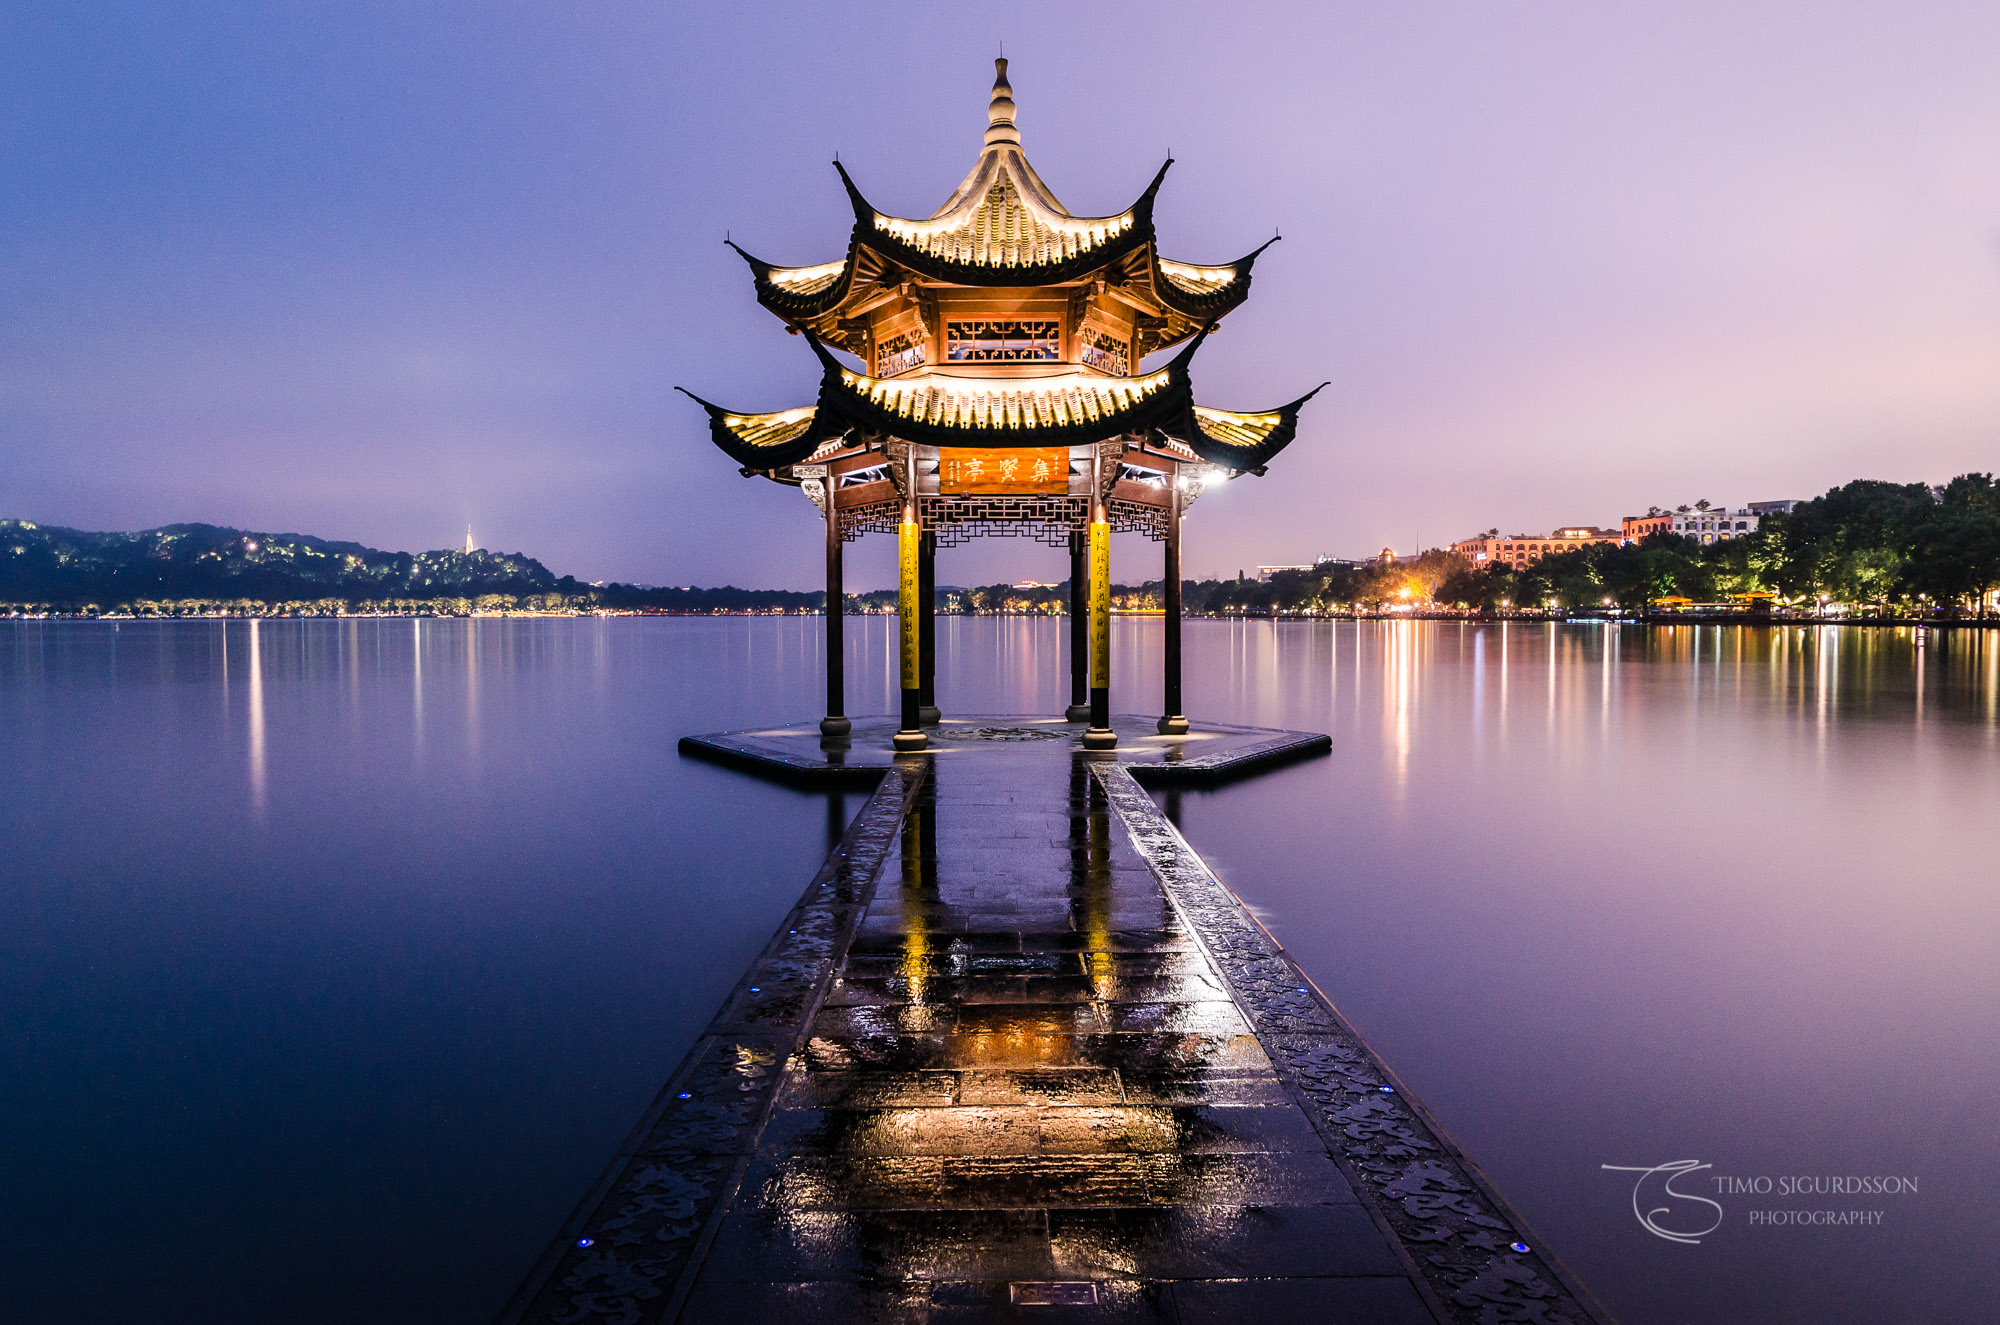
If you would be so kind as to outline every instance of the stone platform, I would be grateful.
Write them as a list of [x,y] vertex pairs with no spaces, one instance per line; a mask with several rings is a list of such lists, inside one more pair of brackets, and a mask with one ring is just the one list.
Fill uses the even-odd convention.
[[979,751],[895,759],[836,849],[502,1316],[509,1323],[1064,1321],[1207,1322],[1584,1322],[1602,1318],[1511,1210],[1155,806],[1125,761],[1072,753],[1068,740],[995,740]]
[[[1111,721],[1120,743],[1112,755],[1143,785],[1209,785],[1330,751],[1330,738],[1323,734],[1205,722],[1183,735],[1157,734],[1154,718],[1117,714]],[[876,782],[895,761],[891,738],[900,721],[889,717],[854,718],[850,736],[837,740],[823,739],[815,722],[684,737],[679,744],[680,753],[736,766],[768,776],[806,783]],[[930,755],[954,761],[1004,748],[1034,745],[1077,751],[1087,724],[1055,718],[1010,715],[953,717],[926,729],[931,739]]]

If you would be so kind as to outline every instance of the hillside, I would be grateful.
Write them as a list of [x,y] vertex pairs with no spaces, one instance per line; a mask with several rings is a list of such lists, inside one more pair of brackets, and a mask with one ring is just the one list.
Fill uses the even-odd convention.
[[531,557],[482,551],[391,552],[299,534],[275,534],[198,524],[179,524],[133,533],[92,532],[0,519],[0,605],[42,607],[58,611],[127,609],[141,604],[173,602],[299,604],[336,600],[349,605],[503,597],[515,604],[539,596],[564,597],[590,591],[571,577],[557,577]]

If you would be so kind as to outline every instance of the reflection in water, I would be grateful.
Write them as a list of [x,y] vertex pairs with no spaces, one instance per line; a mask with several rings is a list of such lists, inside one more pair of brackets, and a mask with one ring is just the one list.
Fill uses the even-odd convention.
[[[821,824],[855,807],[676,758],[674,737],[769,719],[775,694],[816,698],[817,655],[792,643],[807,623],[483,620],[0,622],[0,1073],[9,1135],[32,1143],[0,1146],[0,1292],[6,1320],[124,1320],[163,1300],[184,1320],[487,1322],[650,1099],[674,1055],[695,1037],[824,857]],[[730,638],[758,640],[763,671],[748,676]],[[477,673],[451,651],[477,631]],[[145,1254],[104,1257],[105,1238]]]
[[[1215,792],[1185,791],[1177,808],[1186,835],[1254,906],[1621,1320],[1969,1320],[1957,1290],[1925,1289],[1939,1248],[1989,1236],[1984,1194],[2000,1184],[2000,1065],[2000,892],[1989,884],[2000,841],[2000,630],[1415,623],[1415,658],[1401,622],[1290,625],[1289,674],[1328,637],[1343,652],[1343,686],[1292,687],[1286,725],[1332,733],[1333,756]],[[1949,1184],[1892,1210],[1878,1236],[1838,1244],[1760,1239],[1743,1231],[1746,1203],[1734,1204],[1698,1285],[1672,1247],[1632,1225],[1628,1189],[1612,1191],[1581,1175],[1597,1166],[1696,1154],[1720,1173],[1840,1170],[1952,1174]],[[1190,713],[1236,711],[1235,691],[1263,685],[1234,648],[1190,649]],[[1978,1294],[2000,1293],[2000,1267],[1981,1266]]]
[[253,809],[262,814],[266,803],[266,774],[265,721],[262,682],[262,662],[258,619],[252,618],[249,624],[248,694],[249,767]]
[[[818,717],[820,622],[772,620],[0,623],[0,966],[0,1079],[24,1080],[0,1220],[34,1318],[112,1319],[164,1295],[211,1319],[292,1319],[289,1285],[232,1312],[212,1297],[231,1277],[212,1230],[231,1227],[235,1255],[350,1287],[386,1267],[428,1320],[486,1320],[659,1085],[661,1055],[691,1041],[814,870],[844,806],[673,756],[678,734]],[[1250,621],[1188,623],[1188,712],[1332,733],[1333,755],[1222,789],[1172,793],[1171,814],[1625,1321],[1965,1318],[1953,1305],[2000,1297],[2000,1273],[1982,1253],[2000,1129],[2000,892],[1989,883],[2000,834],[2000,632],[1834,628]],[[1631,1226],[1627,1190],[1600,1189],[1597,1166],[1685,1155],[1752,1173],[1823,1163],[1952,1175],[1860,1240],[1716,1243],[1696,1283],[1681,1252]],[[977,953],[979,879],[1019,878],[1043,925],[1083,936],[1127,924],[1097,890],[1093,819],[1048,829],[1071,854],[1037,873],[1017,846],[944,862],[972,803],[917,829],[905,890],[938,909],[911,952],[902,916],[879,955],[884,980],[915,976],[929,1016],[954,972],[1010,979],[1053,955]],[[1070,1005],[981,1010],[898,1049],[992,1064],[993,1110],[1102,1093],[1103,1119],[1148,1137],[1171,1109],[1128,1105],[1107,1071],[1059,1064],[1105,997],[1091,979],[1107,963],[1122,993],[1174,954],[1130,957],[1078,936]],[[1068,697],[1062,621],[941,620],[938,682],[948,710],[1060,713]],[[847,635],[853,712],[893,712],[894,618],[854,617]],[[1160,622],[1115,619],[1116,707],[1157,713]],[[102,1189],[74,1180],[100,1162],[132,1175],[120,1195],[160,1252],[113,1264],[101,1257]],[[330,1289],[325,1318],[379,1318],[378,1300]],[[312,1210],[295,1201],[298,1163],[318,1173]],[[936,1058],[910,1064],[912,1090],[938,1080]]]
[[422,618],[412,618],[411,623],[412,657],[412,695],[411,728],[414,761],[418,767],[422,767],[424,751],[423,661]]
[[[760,1176],[725,1222],[713,1254],[781,1266],[818,1265],[845,1282],[856,1266],[879,1285],[941,1278],[940,1266],[1005,1267],[1044,1280],[1053,1259],[1089,1271],[1059,1278],[1146,1277],[1166,1264],[1258,1264],[1279,1273],[1269,1241],[1299,1249],[1338,1231],[1316,1202],[1344,1188],[1225,991],[1221,978],[1159,887],[1100,783],[1066,752],[998,745],[935,758],[900,827],[898,864],[877,886],[802,1054],[795,1056],[750,1170]],[[1307,1251],[1296,1263],[1324,1264],[1322,1251]]]
[[926,786],[902,823],[900,841],[900,903],[904,919],[901,968],[905,995],[919,1017],[927,1004],[932,963],[931,932],[938,901],[934,873],[936,861],[935,825],[935,804],[931,786]]
[[1072,760],[1069,771],[1071,927],[1082,939],[1084,970],[1095,999],[1108,1000],[1120,998],[1110,940],[1110,911],[1111,903],[1109,799],[1081,761]]
[[847,797],[845,790],[835,787],[826,792],[826,849],[829,855],[837,849],[846,831],[849,820]]
[[1411,719],[1417,685],[1418,653],[1422,636],[1418,622],[1404,620],[1387,623],[1383,677],[1383,718],[1389,746],[1394,753],[1393,781],[1399,792],[1407,787],[1411,731]]
[[1547,653],[1544,665],[1547,678],[1546,726],[1548,733],[1552,738],[1556,730],[1557,706],[1557,688],[1559,672],[1557,651],[1560,628],[1555,622],[1549,622],[1544,629]]

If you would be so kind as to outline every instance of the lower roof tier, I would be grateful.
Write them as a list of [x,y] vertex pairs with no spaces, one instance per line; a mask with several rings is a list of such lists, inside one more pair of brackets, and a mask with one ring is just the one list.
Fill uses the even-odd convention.
[[1162,436],[1181,442],[1204,462],[1239,471],[1259,471],[1295,437],[1299,410],[1320,388],[1278,408],[1258,411],[1230,411],[1195,405],[1186,368],[1200,337],[1170,364],[1139,377],[1119,378],[1078,371],[1035,378],[971,377],[936,373],[917,378],[879,379],[845,369],[815,342],[824,370],[817,405],[767,413],[738,413],[688,394],[708,411],[714,444],[745,470],[768,471],[804,462],[829,441],[857,433],[865,437],[890,437],[943,449],[1074,446],[1125,436]]

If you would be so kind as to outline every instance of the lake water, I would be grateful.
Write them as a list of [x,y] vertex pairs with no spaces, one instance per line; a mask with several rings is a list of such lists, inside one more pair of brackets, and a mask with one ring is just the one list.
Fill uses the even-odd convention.
[[[769,619],[0,623],[0,1315],[24,1321],[484,1322],[498,1308],[808,879],[860,795],[807,795],[677,756],[684,733],[818,716],[820,622]],[[2000,1289],[1992,1192],[2000,1187],[2000,636],[1840,629],[1194,621],[1186,631],[1190,715],[1331,732],[1334,755],[1215,791],[1162,795],[1192,842],[1258,912],[1556,1250],[1626,1322],[1987,1320]],[[943,619],[938,684],[945,711],[1059,712],[1068,682],[1060,621]],[[1722,1224],[1693,1243],[1654,1235],[1635,1214],[1633,1165],[1711,1164],[1675,1182],[1720,1204]],[[1114,623],[1115,707],[1157,707],[1158,621]],[[850,621],[850,710],[890,711],[889,620]],[[1700,1234],[1715,1212],[1660,1192],[1655,1174],[1639,1203],[1665,1232]],[[1915,1179],[1915,1192],[1787,1196],[1800,1176]],[[1879,1222],[1831,1225],[1759,1222],[1824,1209],[1880,1211]]]

